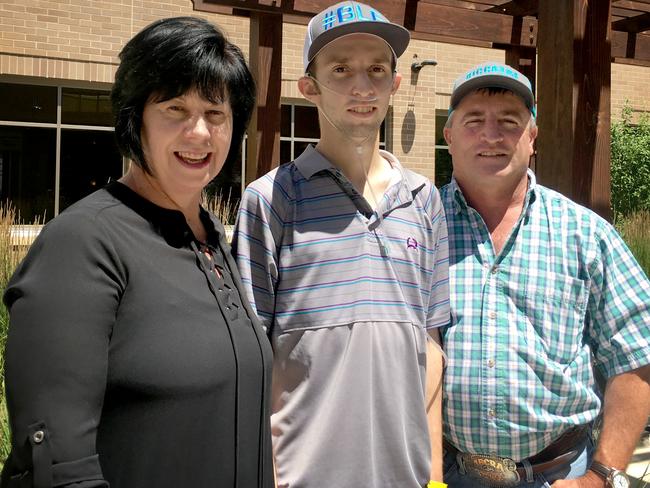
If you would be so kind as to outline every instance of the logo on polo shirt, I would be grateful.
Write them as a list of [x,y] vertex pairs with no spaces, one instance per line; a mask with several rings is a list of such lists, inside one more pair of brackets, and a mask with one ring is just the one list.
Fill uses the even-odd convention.
[[408,237],[406,240],[407,249],[413,249],[417,250],[418,246],[418,243],[416,239],[412,237]]
[[373,21],[388,22],[388,20],[380,13],[374,9],[368,7],[368,11],[364,12],[361,5],[345,5],[333,10],[327,11],[323,17],[322,24],[323,30],[328,30],[334,27],[344,24],[361,21]]

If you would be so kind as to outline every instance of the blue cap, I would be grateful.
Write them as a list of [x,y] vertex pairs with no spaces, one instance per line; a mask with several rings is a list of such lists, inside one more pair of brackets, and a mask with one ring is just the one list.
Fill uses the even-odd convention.
[[357,33],[366,33],[374,35],[385,41],[391,48],[396,58],[400,56],[406,49],[410,40],[410,35],[407,29],[398,24],[392,23],[377,10],[367,5],[354,1],[344,1],[327,8],[316,15],[309,21],[304,45],[303,60],[305,72],[317,53],[331,42],[345,35]]
[[496,62],[486,62],[472,68],[464,74],[459,77],[454,83],[450,101],[449,114],[454,110],[465,96],[477,90],[488,88],[500,88],[508,90],[521,97],[527,107],[535,118],[536,114],[535,100],[530,81],[527,77],[515,69],[502,63]]

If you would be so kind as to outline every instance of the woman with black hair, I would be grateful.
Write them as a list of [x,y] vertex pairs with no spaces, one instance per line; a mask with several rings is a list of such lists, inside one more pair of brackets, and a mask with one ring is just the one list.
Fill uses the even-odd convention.
[[271,351],[264,333],[247,301],[220,222],[200,206],[201,191],[230,158],[236,158],[255,100],[255,86],[240,50],[208,21],[187,17],[161,20],[145,28],[123,47],[111,97],[116,120],[116,136],[121,153],[132,161],[128,172],[120,179],[75,204],[45,226],[7,288],[4,298],[11,319],[6,354],[6,386],[12,433],[12,451],[2,474],[2,487],[109,487],[116,488],[207,487],[268,488],[274,486],[268,417]]

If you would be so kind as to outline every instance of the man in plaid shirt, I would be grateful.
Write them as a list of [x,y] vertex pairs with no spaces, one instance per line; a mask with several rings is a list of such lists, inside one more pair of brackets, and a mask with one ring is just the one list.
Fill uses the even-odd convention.
[[[650,283],[620,237],[608,223],[589,210],[540,185],[528,165],[537,133],[534,98],[529,80],[518,71],[499,63],[486,63],[475,67],[456,81],[451,97],[450,116],[443,132],[453,159],[454,178],[441,192],[448,223],[452,320],[442,333],[448,357],[445,384],[445,481],[453,488],[493,486],[542,487],[629,487],[624,471],[650,412]],[[591,425],[603,408],[603,429],[596,447],[591,440]],[[596,369],[608,380],[603,393],[599,392],[593,376]]]

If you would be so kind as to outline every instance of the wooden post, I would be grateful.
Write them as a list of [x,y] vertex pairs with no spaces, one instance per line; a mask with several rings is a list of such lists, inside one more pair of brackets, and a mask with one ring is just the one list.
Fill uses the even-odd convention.
[[538,110],[537,173],[540,183],[557,190],[581,204],[591,208],[602,216],[611,220],[610,195],[610,90],[611,68],[611,0],[545,0],[539,2],[538,47]]
[[253,114],[248,133],[245,179],[246,184],[260,177],[279,164],[280,154],[281,75],[282,45],[282,14],[277,14],[252,11],[250,15],[250,36],[249,40],[250,50],[249,63],[257,85],[257,107]]
[[533,93],[537,94],[536,83],[536,71],[537,73],[536,51],[535,47],[511,46],[505,49],[505,60],[506,64],[515,68],[527,77],[531,82]]
[[588,206],[605,218],[611,221],[611,47],[611,0],[590,0],[587,10],[586,21],[580,23],[581,30],[580,34],[583,40],[577,65],[579,75],[576,80],[578,87],[578,97],[574,142],[574,191],[579,197],[578,201]]
[[[505,58],[506,64],[516,69],[526,76],[531,82],[533,92],[536,96],[536,51],[535,47],[517,46],[508,46],[505,50]],[[533,171],[536,171],[536,155],[531,158],[530,166]]]

